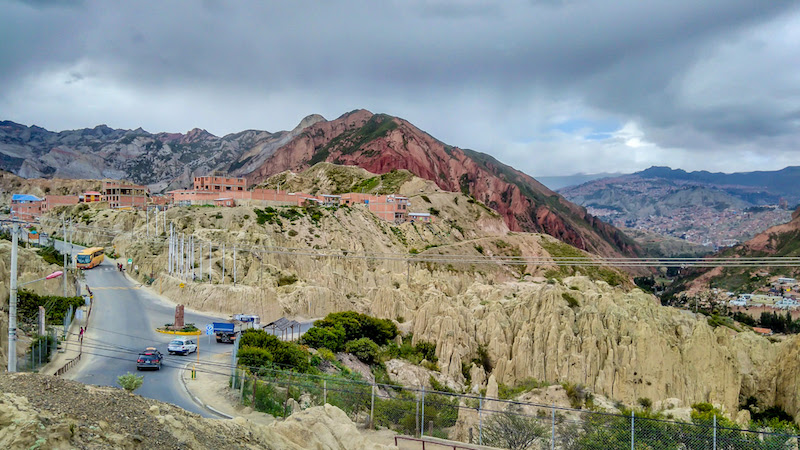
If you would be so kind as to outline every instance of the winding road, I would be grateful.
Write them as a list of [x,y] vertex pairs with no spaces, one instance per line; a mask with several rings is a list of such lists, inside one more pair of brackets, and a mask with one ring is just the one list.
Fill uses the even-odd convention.
[[[117,377],[129,372],[136,373],[136,359],[139,351],[147,347],[155,347],[165,355],[161,370],[137,372],[144,376],[144,384],[135,392],[140,395],[173,404],[206,417],[220,417],[195,403],[186,391],[180,379],[180,371],[185,370],[186,364],[198,362],[198,355],[170,356],[167,351],[167,345],[173,336],[156,332],[156,328],[174,321],[175,304],[168,303],[133,281],[117,270],[115,262],[106,260],[100,265],[84,272],[86,284],[92,291],[94,296],[91,317],[83,343],[83,356],[79,364],[66,374],[66,378],[89,384],[107,386],[117,386]],[[213,354],[231,352],[231,344],[219,344],[211,336],[199,336],[200,377],[207,370],[219,372],[231,369],[207,362]],[[215,321],[223,321],[227,318],[208,315],[185,309],[185,323],[193,323],[200,329]],[[80,247],[74,246],[74,253],[80,251]],[[57,241],[57,247],[62,248],[63,243]]]

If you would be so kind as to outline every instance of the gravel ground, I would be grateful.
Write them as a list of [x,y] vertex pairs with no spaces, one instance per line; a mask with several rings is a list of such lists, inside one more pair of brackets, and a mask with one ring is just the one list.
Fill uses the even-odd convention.
[[[69,448],[99,448],[110,444],[129,447],[181,449],[196,448],[194,444],[201,443],[206,448],[241,448],[259,444],[251,441],[246,430],[228,426],[221,421],[212,421],[171,405],[128,393],[121,389],[91,386],[54,377],[32,374],[0,374],[0,391],[4,394],[2,399],[4,406],[10,406],[13,402],[18,409],[21,402],[12,400],[8,394],[27,398],[31,416],[38,412],[40,423],[46,427],[66,418],[70,424]],[[0,428],[5,428],[7,420],[1,419],[9,413],[0,413]],[[47,432],[36,438],[48,440]],[[121,435],[121,441],[113,435]]]
[[396,448],[389,444],[391,439],[379,439],[373,434],[363,435],[343,411],[329,405],[314,407],[294,414],[284,421],[276,421],[269,425],[257,424],[240,417],[230,420],[207,419],[172,405],[132,394],[121,389],[86,385],[73,381],[45,375],[16,373],[12,374],[0,373],[0,448],[17,449],[152,449],[241,449],[357,449],[372,450]]

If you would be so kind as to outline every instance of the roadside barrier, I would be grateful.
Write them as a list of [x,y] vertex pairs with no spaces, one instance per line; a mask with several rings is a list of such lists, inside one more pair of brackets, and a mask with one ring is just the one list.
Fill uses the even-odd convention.
[[67,372],[70,369],[80,361],[82,354],[83,353],[79,353],[77,357],[74,358],[69,361],[62,367],[56,371],[55,376],[60,376]]

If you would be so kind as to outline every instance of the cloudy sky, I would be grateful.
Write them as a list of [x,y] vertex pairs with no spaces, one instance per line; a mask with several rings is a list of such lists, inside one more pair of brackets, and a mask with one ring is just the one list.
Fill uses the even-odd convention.
[[800,163],[800,5],[797,1],[568,0],[194,1],[0,1],[0,118],[57,131],[106,124],[112,127],[177,132],[199,127],[218,135],[249,129],[291,130],[304,116],[317,112],[330,120],[358,107],[402,117],[446,143],[489,153],[502,161],[535,176],[637,171],[656,164],[689,170],[733,171],[772,170]]

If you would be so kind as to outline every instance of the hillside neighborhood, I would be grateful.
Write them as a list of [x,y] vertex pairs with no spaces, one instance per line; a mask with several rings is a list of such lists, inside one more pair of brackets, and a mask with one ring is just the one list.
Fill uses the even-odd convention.
[[79,195],[46,195],[42,198],[27,194],[13,194],[11,201],[10,210],[12,218],[24,221],[35,221],[43,214],[59,206],[70,206],[83,203],[108,202],[109,208],[122,210],[131,209],[137,210],[154,209],[162,210],[175,206],[206,205],[224,207],[231,207],[242,204],[264,206],[313,206],[332,207],[362,205],[380,219],[394,223],[413,222],[431,222],[434,216],[429,212],[410,212],[411,203],[408,198],[394,194],[380,195],[360,193],[326,194],[313,194],[258,188],[249,190],[245,179],[218,175],[194,177],[193,189],[172,190],[163,195],[150,194],[148,187],[114,180],[103,180],[101,191],[86,191]]

